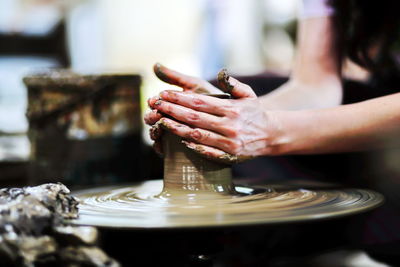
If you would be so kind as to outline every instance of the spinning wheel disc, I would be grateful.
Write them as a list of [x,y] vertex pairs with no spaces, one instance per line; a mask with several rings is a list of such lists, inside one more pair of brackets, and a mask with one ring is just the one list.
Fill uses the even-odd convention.
[[236,195],[197,194],[193,192],[171,196],[160,194],[163,188],[162,180],[144,182],[136,185],[125,187],[106,187],[79,192],[75,194],[82,201],[79,207],[81,217],[72,223],[87,225],[104,227],[145,228],[161,228],[206,227],[263,224],[269,224],[310,221],[320,219],[327,219],[355,214],[369,210],[383,203],[383,196],[373,191],[357,189],[318,190],[296,189],[298,190],[280,188],[276,189],[266,186],[251,187],[247,186],[235,186]]

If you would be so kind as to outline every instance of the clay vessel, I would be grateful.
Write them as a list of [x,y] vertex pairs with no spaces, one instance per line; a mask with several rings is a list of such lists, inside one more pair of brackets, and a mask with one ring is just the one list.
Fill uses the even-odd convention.
[[191,194],[196,193],[197,195],[206,194],[218,194],[231,195],[236,194],[232,180],[231,167],[225,164],[212,161],[202,157],[186,148],[182,142],[182,138],[171,133],[167,132],[163,137],[164,163],[164,187],[161,195],[166,196],[185,194]]

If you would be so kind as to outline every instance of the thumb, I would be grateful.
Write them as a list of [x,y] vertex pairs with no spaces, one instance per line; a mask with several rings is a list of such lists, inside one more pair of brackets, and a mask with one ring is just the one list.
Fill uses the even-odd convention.
[[164,66],[159,63],[156,63],[153,67],[154,72],[159,79],[167,83],[181,87],[186,89],[190,89],[194,87],[196,87],[198,81],[193,77],[186,75],[168,68]]
[[232,95],[232,97],[237,99],[242,98],[257,98],[257,97],[253,90],[249,85],[242,83],[236,79],[232,77],[229,76],[226,69],[222,69],[218,74],[217,78],[218,84],[221,90]]
[[187,75],[171,69],[164,66],[159,63],[156,63],[153,68],[154,72],[158,78],[164,82],[181,87],[185,91],[191,91],[197,93],[214,93],[219,91],[209,84],[202,80],[198,78]]
[[185,91],[190,91],[198,93],[219,93],[219,90],[207,82],[196,77],[189,76],[161,65],[160,63],[156,63],[153,68],[154,72],[159,79],[169,84],[174,85],[180,87]]

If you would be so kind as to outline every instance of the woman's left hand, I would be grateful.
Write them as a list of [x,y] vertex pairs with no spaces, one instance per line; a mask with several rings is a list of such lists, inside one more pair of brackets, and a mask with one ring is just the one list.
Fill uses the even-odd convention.
[[273,117],[273,113],[266,112],[258,98],[250,87],[227,75],[224,85],[235,99],[223,99],[194,93],[168,90],[160,93],[159,97],[149,98],[149,105],[153,109],[171,118],[162,117],[158,123],[168,130],[184,139],[187,147],[209,158],[227,162],[233,162],[265,154],[274,154],[274,141],[279,131],[278,123]]

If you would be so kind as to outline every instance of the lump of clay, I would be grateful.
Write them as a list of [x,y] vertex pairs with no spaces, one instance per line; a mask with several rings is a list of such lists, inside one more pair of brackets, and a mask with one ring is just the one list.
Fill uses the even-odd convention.
[[71,195],[67,187],[59,183],[57,184],[46,184],[34,187],[14,188],[8,188],[0,189],[0,261],[7,266],[103,266],[120,266],[117,262],[109,257],[100,249],[95,246],[98,234],[96,228],[85,226],[80,227],[67,224],[65,220],[78,218],[78,200]]

